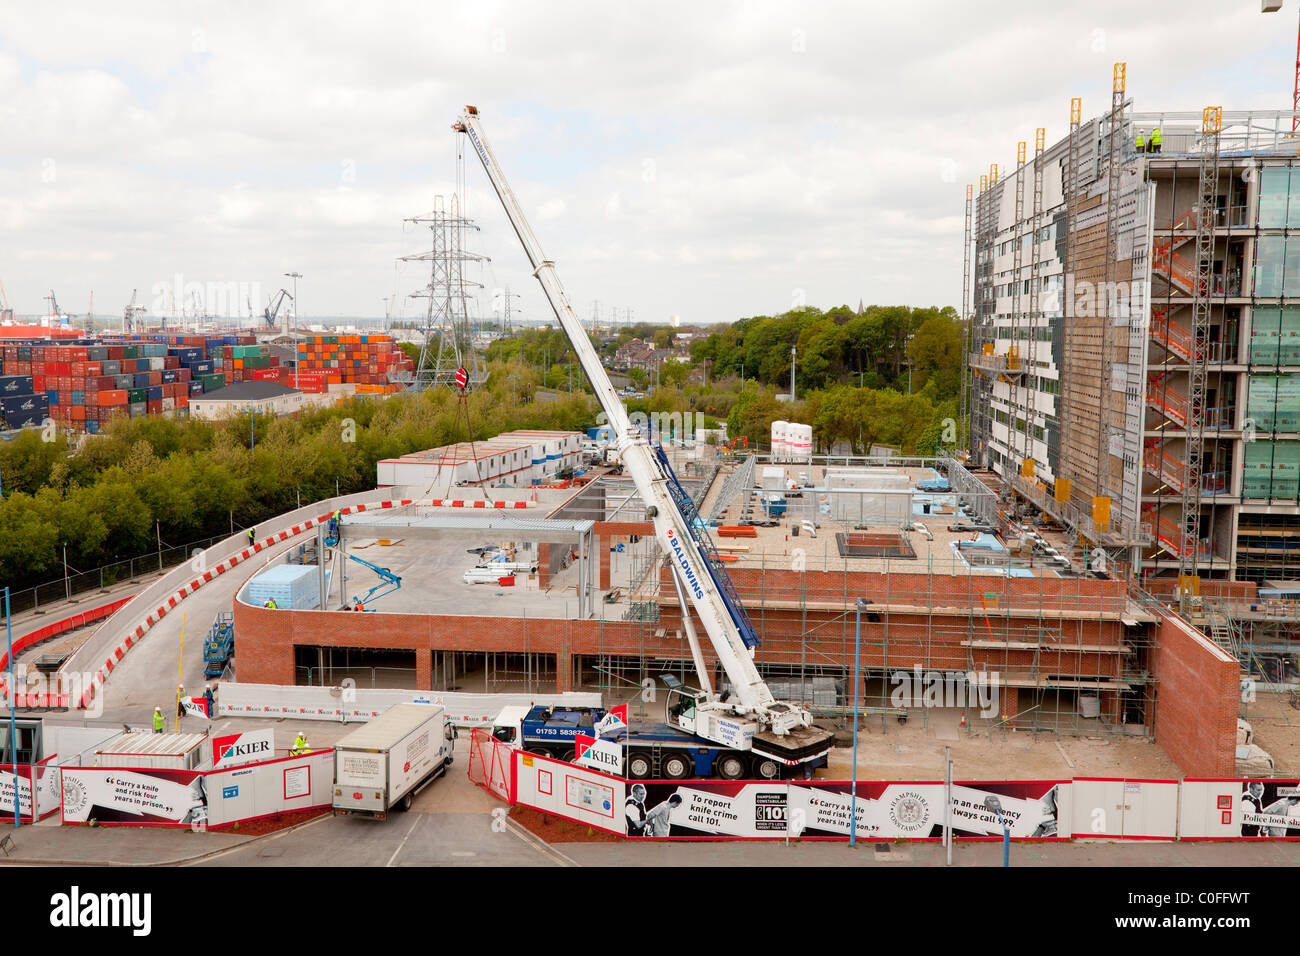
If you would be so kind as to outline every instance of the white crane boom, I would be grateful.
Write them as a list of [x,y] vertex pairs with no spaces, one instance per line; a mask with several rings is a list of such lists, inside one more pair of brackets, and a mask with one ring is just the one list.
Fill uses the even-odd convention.
[[[633,425],[580,321],[573,312],[552,262],[547,259],[482,132],[477,110],[469,106],[453,128],[468,135],[520,241],[549,302],[587,377],[610,425],[626,474],[631,476],[653,522],[658,539],[690,603],[698,615],[729,680],[734,698],[724,703],[707,693],[699,709],[716,712],[728,709],[759,722],[756,734],[766,746],[790,752],[829,749],[830,733],[812,727],[812,717],[800,707],[776,701],[753,662],[750,649],[759,643],[720,563],[710,564],[705,548],[711,548],[701,522],[693,527],[694,507],[681,490],[661,450],[657,456],[647,439]],[[696,732],[709,737],[709,721],[696,721]],[[689,618],[690,608],[683,606],[683,618]],[[707,674],[700,677],[708,689]],[[697,669],[703,664],[696,654]]]

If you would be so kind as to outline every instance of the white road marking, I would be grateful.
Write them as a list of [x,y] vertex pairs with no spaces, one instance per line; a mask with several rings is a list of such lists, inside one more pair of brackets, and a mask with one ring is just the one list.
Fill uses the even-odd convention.
[[385,867],[392,867],[396,859],[406,844],[418,823],[421,817],[417,816],[413,821],[411,826],[392,856],[387,863]]

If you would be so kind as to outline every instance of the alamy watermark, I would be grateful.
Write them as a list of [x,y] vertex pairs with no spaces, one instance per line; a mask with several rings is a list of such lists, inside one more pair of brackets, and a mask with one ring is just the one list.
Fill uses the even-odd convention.
[[198,313],[213,318],[247,319],[262,299],[260,282],[227,281],[207,282],[187,281],[182,273],[176,273],[171,282],[161,281],[153,284],[151,291],[152,300],[149,307],[150,314],[177,317]]
[[[647,413],[635,411],[628,415],[633,427],[643,433],[648,432],[652,439],[667,436],[679,441],[691,441],[699,433],[706,430],[706,419],[702,412],[657,412]],[[597,426],[608,425],[608,419],[603,411],[596,418]]]
[[917,665],[910,670],[893,671],[887,680],[893,687],[890,697],[891,704],[897,708],[918,707],[975,709],[984,718],[997,716],[999,705],[1000,674],[995,671],[950,671],[926,670]]

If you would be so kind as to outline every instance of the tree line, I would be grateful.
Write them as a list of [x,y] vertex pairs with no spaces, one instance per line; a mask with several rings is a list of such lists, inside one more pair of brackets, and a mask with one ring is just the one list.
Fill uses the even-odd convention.
[[61,573],[64,542],[72,567],[86,570],[152,552],[159,533],[165,545],[178,545],[257,524],[304,503],[335,495],[375,487],[377,461],[458,441],[481,440],[518,428],[578,430],[592,424],[596,410],[590,396],[580,394],[551,401],[514,404],[510,374],[529,388],[538,385],[538,375],[523,366],[493,365],[487,385],[461,398],[445,388],[381,398],[360,397],[292,417],[238,416],[215,422],[154,416],[114,419],[102,435],[42,442],[40,429],[25,429],[15,440],[0,444],[0,580],[16,590],[42,583]]

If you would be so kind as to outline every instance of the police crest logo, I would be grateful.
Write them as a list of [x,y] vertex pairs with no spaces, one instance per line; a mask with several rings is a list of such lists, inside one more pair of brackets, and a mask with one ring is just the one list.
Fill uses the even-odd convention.
[[85,806],[87,798],[86,788],[83,782],[74,778],[64,780],[63,791],[63,804],[65,812],[75,813]]
[[890,806],[890,819],[900,830],[909,833],[920,831],[927,825],[929,813],[928,804],[921,796],[913,792],[906,792],[898,796]]

